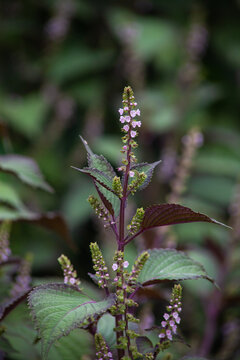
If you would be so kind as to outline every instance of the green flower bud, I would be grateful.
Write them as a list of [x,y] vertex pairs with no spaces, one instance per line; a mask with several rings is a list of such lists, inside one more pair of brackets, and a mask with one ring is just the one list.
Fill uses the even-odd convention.
[[122,185],[121,182],[120,177],[115,176],[113,180],[112,187],[114,191],[119,197],[120,198],[122,197],[123,191]]
[[127,227],[128,231],[129,229],[130,234],[134,234],[135,233],[140,229],[142,221],[143,221],[144,216],[145,212],[143,208],[138,208],[135,215],[133,217],[130,224]]

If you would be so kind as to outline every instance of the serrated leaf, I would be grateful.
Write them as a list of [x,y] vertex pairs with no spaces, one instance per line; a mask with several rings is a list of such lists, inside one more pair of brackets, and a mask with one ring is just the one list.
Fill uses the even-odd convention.
[[[116,174],[113,168],[103,155],[97,155],[93,153],[88,144],[86,140],[84,140],[80,135],[80,137],[87,152],[88,163],[88,167],[90,168],[94,168],[102,172],[111,178],[111,185],[113,180],[113,179],[116,175]],[[103,186],[95,181],[94,182],[94,183],[101,199],[103,203],[110,213],[116,217],[118,216],[120,208],[120,201],[118,197],[112,192],[108,190]]]
[[203,278],[213,282],[213,279],[208,276],[205,270],[201,264],[193,260],[189,256],[182,252],[171,249],[153,249],[148,251],[150,256],[144,266],[137,280],[137,281],[143,285],[148,285],[159,282],[169,280],[182,280]]
[[72,168],[81,172],[84,173],[88,174],[91,177],[98,183],[104,187],[106,189],[110,191],[114,194],[115,194],[113,189],[112,188],[112,181],[110,177],[102,172],[96,169],[92,168],[87,168],[80,169],[72,166]]
[[143,221],[141,225],[142,230],[146,230],[155,227],[169,225],[185,223],[196,222],[203,222],[214,223],[220,225],[227,226],[201,213],[195,212],[189,208],[176,204],[162,204],[156,205],[151,206],[146,209]]
[[[149,184],[151,180],[153,173],[153,172],[155,168],[161,161],[161,160],[150,164],[146,163],[142,163],[135,165],[131,167],[131,170],[137,170],[140,174],[140,172],[144,172],[147,176],[147,177],[144,182],[138,189],[138,190],[142,190],[146,188]],[[133,178],[128,179],[131,181],[135,178],[135,177]]]
[[23,182],[31,186],[36,188],[40,188],[49,192],[54,192],[53,188],[45,181],[43,176],[36,162],[31,158],[14,154],[6,155],[0,156],[0,171],[2,171],[13,174],[19,178]]
[[116,343],[116,335],[113,329],[115,328],[115,319],[112,315],[108,314],[104,314],[100,319],[98,322],[97,327],[97,332],[101,333],[111,350],[112,351],[114,350]]
[[88,167],[90,168],[94,168],[98,170],[103,172],[111,178],[113,179],[116,175],[116,174],[112,166],[103,155],[98,155],[93,153],[88,144],[87,141],[80,136],[80,137],[87,152],[88,156]]
[[25,300],[27,296],[30,291],[30,289],[25,291],[24,291],[20,294],[14,297],[9,299],[1,304],[0,305],[0,321],[2,321],[18,304]]
[[69,334],[71,330],[81,327],[86,319],[92,316],[96,316],[103,313],[114,304],[114,297],[109,297],[102,301],[96,302],[74,287],[62,284],[49,284],[36,287],[29,295],[29,303],[33,317],[36,322],[39,334],[42,340],[42,351],[43,359],[46,359],[50,348],[55,341]]
[[143,354],[153,352],[154,350],[153,345],[151,341],[148,337],[144,336],[140,336],[136,338],[136,342],[137,348],[139,353]]

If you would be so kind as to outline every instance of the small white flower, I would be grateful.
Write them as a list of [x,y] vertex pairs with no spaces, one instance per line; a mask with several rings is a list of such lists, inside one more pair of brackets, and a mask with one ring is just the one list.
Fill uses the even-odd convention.
[[174,320],[170,320],[169,324],[172,328],[175,324]]
[[159,338],[165,338],[165,333],[160,333],[159,336]]
[[162,327],[166,327],[167,323],[166,321],[162,321],[161,324]]
[[130,177],[134,177],[135,173],[134,171],[129,171],[129,175]]
[[130,109],[128,107],[124,107],[124,111],[128,111]]
[[124,131],[128,132],[129,128],[129,125],[124,125],[123,128]]
[[126,268],[129,266],[129,262],[128,261],[124,261],[123,263],[123,267]]
[[70,284],[74,285],[75,283],[75,278],[71,277],[69,280]]
[[131,118],[128,114],[126,117],[125,115],[125,120],[126,122],[130,122]]
[[176,335],[177,327],[175,324],[172,328],[173,333],[175,333]]
[[121,123],[125,123],[126,120],[124,116],[120,116],[120,121]]
[[138,108],[136,111],[136,115],[140,116],[140,110]]
[[123,115],[123,109],[122,108],[118,108],[120,109],[118,110],[120,115]]
[[116,271],[118,268],[118,266],[115,262],[112,266],[113,271]]
[[136,137],[137,133],[137,132],[132,130],[131,132],[131,136],[132,138]]
[[181,320],[179,316],[175,318],[176,323],[179,324]]

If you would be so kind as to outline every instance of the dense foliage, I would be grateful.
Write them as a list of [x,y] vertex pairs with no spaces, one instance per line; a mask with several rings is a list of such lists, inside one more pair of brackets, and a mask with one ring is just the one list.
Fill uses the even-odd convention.
[[[127,247],[127,261],[132,265],[138,253],[145,249],[160,247],[187,251],[191,258],[201,262],[222,289],[221,293],[205,280],[183,282],[184,298],[181,328],[182,336],[190,347],[177,343],[172,348],[173,359],[189,354],[197,354],[214,359],[239,359],[239,285],[239,187],[240,141],[237,96],[239,88],[239,3],[192,1],[171,2],[144,0],[131,3],[102,1],[62,0],[36,2],[15,0],[1,2],[1,49],[0,152],[0,219],[11,221],[11,232],[5,222],[1,232],[6,245],[6,234],[10,233],[10,246],[13,256],[12,263],[1,267],[1,299],[4,305],[1,311],[4,317],[1,327],[0,349],[11,359],[38,359],[41,347],[23,299],[32,285],[62,281],[57,259],[63,252],[71,258],[89,296],[101,301],[101,295],[91,285],[85,273],[92,271],[88,248],[90,240],[99,242],[107,262],[111,262],[115,249],[109,229],[103,230],[93,216],[86,199],[94,189],[87,177],[79,176],[69,165],[81,168],[85,165],[85,150],[78,137],[78,133],[87,139],[95,153],[105,155],[117,169],[120,161],[119,149],[121,145],[116,110],[119,106],[122,87],[129,83],[135,90],[135,95],[142,108],[142,124],[137,155],[144,162],[162,159],[156,168],[151,187],[135,195],[136,205],[146,207],[164,202],[179,203],[233,226],[233,232],[217,225],[197,223],[163,228],[144,233],[141,238]],[[63,337],[50,353],[52,359],[78,359],[91,353],[91,338],[82,330],[75,329],[68,337]],[[141,303],[141,318],[149,328],[154,317],[159,324],[171,289],[164,284],[139,293]],[[129,200],[129,215],[134,212],[134,203]],[[32,278],[28,277],[31,262]],[[13,304],[21,303],[13,310]],[[79,349],[79,337],[83,343]],[[106,327],[103,320],[99,326]],[[118,206],[116,197],[114,207]]]

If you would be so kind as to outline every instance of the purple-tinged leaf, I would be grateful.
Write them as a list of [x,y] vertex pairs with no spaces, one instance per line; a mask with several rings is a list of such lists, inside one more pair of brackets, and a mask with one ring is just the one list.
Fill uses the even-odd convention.
[[2,321],[9,313],[10,312],[20,303],[26,299],[31,289],[29,289],[16,296],[7,300],[0,305],[0,321]]
[[47,359],[48,353],[53,343],[60,338],[69,334],[72,330],[86,326],[85,322],[89,319],[97,317],[105,312],[114,304],[115,300],[114,296],[110,296],[102,301],[94,301],[75,287],[69,285],[59,284],[49,284],[47,285],[42,285],[32,290],[29,295],[29,305],[32,311],[33,318],[36,323],[42,343],[42,356],[44,360]]
[[161,204],[159,205],[154,205],[149,207],[145,210],[145,214],[141,225],[141,229],[144,230],[150,229],[156,227],[170,225],[185,223],[196,222],[206,222],[221,225],[229,227],[211,218],[204,214],[195,212],[189,208],[176,204]]
[[10,173],[16,176],[23,182],[31,186],[36,188],[40,188],[49,192],[54,192],[53,188],[45,181],[43,176],[36,162],[32,159],[27,157],[14,154],[6,155],[0,156],[0,171]]
[[[131,170],[137,170],[140,174],[140,172],[144,172],[146,175],[147,176],[144,182],[138,189],[138,190],[142,190],[146,188],[149,184],[151,180],[155,167],[161,162],[161,160],[150,164],[146,163],[140,163],[135,165],[131,167]],[[129,181],[132,181],[135,177],[131,178],[130,177]]]

